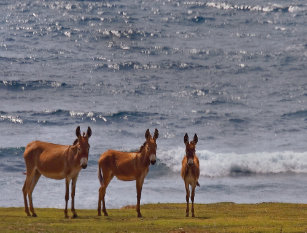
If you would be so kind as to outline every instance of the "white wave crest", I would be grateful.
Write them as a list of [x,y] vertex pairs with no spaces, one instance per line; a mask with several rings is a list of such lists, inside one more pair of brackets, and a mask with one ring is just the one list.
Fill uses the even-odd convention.
[[[291,6],[285,6],[278,4],[270,4],[270,3],[266,6],[254,5],[256,6],[246,5],[237,5],[235,4],[233,5],[226,2],[208,2],[205,4],[207,7],[218,8],[216,9],[227,10],[237,10],[252,11],[269,12],[285,10],[291,13],[306,11],[306,7],[300,6],[295,6],[289,5]],[[198,3],[193,3],[196,4]]]
[[85,115],[85,113],[83,112],[70,111],[69,114],[70,112],[70,116],[75,117],[81,117]]
[[290,6],[288,10],[289,10],[290,13],[294,13],[306,11],[307,9],[307,7],[303,7],[301,5],[300,7],[296,6]]
[[[259,152],[242,154],[234,153],[216,153],[205,150],[197,150],[197,155],[200,162],[201,175],[211,177],[219,177],[237,174],[247,174],[251,173],[262,174],[273,174],[290,172],[297,173],[307,173],[307,152],[294,152],[290,151],[278,152]],[[185,148],[181,148],[173,149],[159,153],[158,158],[172,170],[175,172],[180,172],[182,159],[185,152]]]
[[19,124],[23,124],[23,120],[18,117],[19,116],[4,115],[0,115],[0,120],[4,120],[3,121],[7,120],[13,123]]

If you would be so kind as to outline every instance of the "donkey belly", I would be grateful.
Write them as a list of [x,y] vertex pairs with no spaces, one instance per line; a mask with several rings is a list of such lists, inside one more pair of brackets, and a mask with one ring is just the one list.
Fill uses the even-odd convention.
[[131,181],[136,180],[136,177],[132,175],[131,176],[125,175],[116,175],[116,176],[119,180],[126,181]]
[[39,155],[37,160],[36,163],[36,167],[39,172],[44,176],[48,178],[55,179],[61,179],[65,178],[68,171],[67,168],[67,164],[65,160],[65,157],[60,153],[55,153],[58,151],[54,151],[46,150],[44,152]]
[[64,173],[65,172],[60,172],[56,173],[41,171],[38,169],[39,172],[44,176],[48,178],[59,180],[64,179],[66,177]]
[[119,180],[126,181],[131,181],[136,180],[142,178],[143,180],[146,176],[148,172],[148,168],[147,168],[142,171],[133,170],[133,169],[128,172],[127,170],[118,170],[114,172],[114,174]]

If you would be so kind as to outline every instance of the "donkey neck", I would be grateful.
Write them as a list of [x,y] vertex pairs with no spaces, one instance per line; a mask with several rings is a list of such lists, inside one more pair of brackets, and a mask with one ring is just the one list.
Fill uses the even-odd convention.
[[140,149],[140,151],[139,152],[141,161],[144,166],[148,167],[150,164],[149,156],[146,142],[145,142]]
[[80,161],[79,161],[77,148],[77,144],[73,145],[72,145],[67,148],[67,159],[71,166],[72,164],[73,166],[74,167],[79,166]]

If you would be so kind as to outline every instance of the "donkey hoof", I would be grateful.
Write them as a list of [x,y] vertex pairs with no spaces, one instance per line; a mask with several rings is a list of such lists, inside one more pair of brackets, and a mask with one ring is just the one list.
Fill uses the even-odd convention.
[[37,217],[36,213],[34,213],[33,212],[32,217]]
[[108,216],[108,213],[106,212],[104,212],[104,216]]
[[142,218],[142,214],[140,213],[138,213],[138,218]]
[[189,213],[186,213],[186,217],[189,217]]
[[195,217],[194,213],[193,212],[192,217]]
[[78,216],[75,212],[72,217],[73,218],[77,218]]

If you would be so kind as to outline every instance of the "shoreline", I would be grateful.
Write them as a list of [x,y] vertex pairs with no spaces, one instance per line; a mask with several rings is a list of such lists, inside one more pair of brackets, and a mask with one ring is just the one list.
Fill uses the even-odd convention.
[[[307,205],[307,203],[293,202],[277,202],[273,201],[253,203],[241,203],[229,201],[225,201],[226,202],[201,203],[195,202],[194,201],[194,205],[202,206],[203,205],[207,206],[212,205],[220,205],[224,204],[235,205],[253,205],[272,204],[279,204],[284,205],[282,204],[289,205]],[[159,202],[153,203],[155,202],[151,203],[141,203],[141,206],[145,206],[152,205],[152,206],[157,205],[186,205],[186,202]],[[107,210],[117,210],[134,209],[136,208],[136,204],[128,204],[117,208],[107,208]],[[63,203],[63,208],[53,207],[40,207],[34,206],[35,210],[38,209],[47,209],[64,210],[65,205]],[[24,208],[24,206],[0,206],[0,209],[9,209],[14,208],[18,209],[20,208]],[[94,208],[76,208],[76,210],[92,211],[97,209]],[[70,209],[70,204],[69,202],[68,209],[69,211]],[[191,205],[191,202],[188,203]]]

